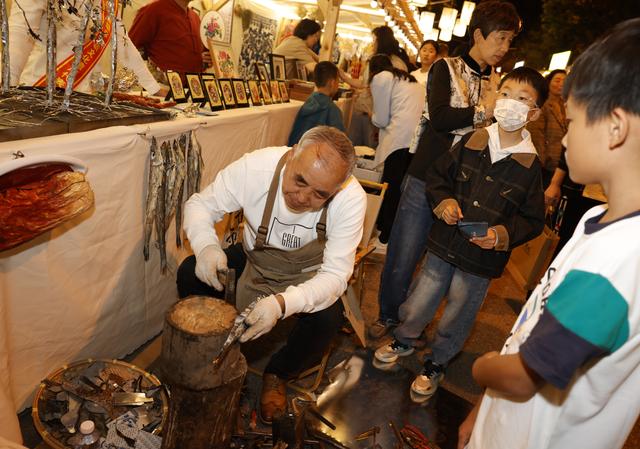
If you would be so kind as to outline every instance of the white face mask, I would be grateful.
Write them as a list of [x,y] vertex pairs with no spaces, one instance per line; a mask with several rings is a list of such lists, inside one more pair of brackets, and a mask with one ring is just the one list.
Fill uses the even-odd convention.
[[528,121],[529,106],[514,99],[502,98],[496,101],[496,105],[494,109],[494,116],[502,129],[509,132],[517,130],[525,126]]

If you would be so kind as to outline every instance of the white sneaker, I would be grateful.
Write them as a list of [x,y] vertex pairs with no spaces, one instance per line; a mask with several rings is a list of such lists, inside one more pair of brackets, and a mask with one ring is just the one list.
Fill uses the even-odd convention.
[[374,253],[379,254],[385,254],[386,256],[387,250],[388,243],[382,243],[377,237],[374,242]]
[[376,350],[375,354],[375,358],[380,361],[385,363],[389,363],[397,361],[399,357],[407,356],[412,354],[414,352],[414,348],[412,346],[406,345],[394,339],[391,343],[386,345],[382,346]]
[[435,394],[440,383],[444,377],[444,369],[442,366],[435,363],[428,359],[425,363],[421,374],[416,377],[411,386],[411,392],[418,394],[419,400],[414,402],[421,402],[429,398]]

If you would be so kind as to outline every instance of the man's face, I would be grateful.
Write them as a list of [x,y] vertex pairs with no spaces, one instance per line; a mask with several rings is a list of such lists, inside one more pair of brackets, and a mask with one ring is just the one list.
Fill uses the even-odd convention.
[[287,207],[294,212],[301,213],[321,209],[329,199],[337,193],[345,179],[347,171],[347,165],[335,152],[332,148],[325,144],[316,144],[310,143],[299,149],[293,148],[283,174],[282,191]]
[[566,108],[566,116],[568,124],[568,130],[562,140],[562,144],[567,148],[566,155],[570,178],[575,182],[582,184],[596,183],[599,178],[597,174],[600,167],[604,166],[601,153],[603,149],[608,149],[609,143],[608,139],[607,124],[605,120],[601,120],[587,124],[586,107],[575,102],[570,96]]
[[478,63],[493,66],[498,65],[508,51],[511,43],[515,36],[514,31],[492,31],[485,39],[482,35],[482,33],[479,28],[474,31],[474,42],[478,49],[481,61],[477,61]]

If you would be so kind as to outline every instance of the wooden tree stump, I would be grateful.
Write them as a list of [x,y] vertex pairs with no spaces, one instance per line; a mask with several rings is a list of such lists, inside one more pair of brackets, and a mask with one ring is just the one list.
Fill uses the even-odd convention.
[[234,307],[221,300],[205,297],[192,296],[174,305],[167,313],[164,326],[160,365],[163,380],[169,387],[171,394],[168,423],[163,432],[162,449],[197,449],[228,448],[236,420],[240,393],[247,370],[247,364],[237,345],[230,350],[222,363],[214,367],[213,360],[218,354],[230,331],[237,313]]

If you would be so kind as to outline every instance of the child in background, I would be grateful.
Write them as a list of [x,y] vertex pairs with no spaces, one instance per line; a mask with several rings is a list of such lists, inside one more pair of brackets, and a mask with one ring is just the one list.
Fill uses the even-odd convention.
[[486,389],[484,396],[460,428],[458,448],[613,449],[622,447],[640,412],[640,219],[640,58],[640,18],[620,23],[606,36],[595,43],[578,58],[565,81],[563,95],[567,100],[568,133],[563,140],[571,180],[583,184],[602,184],[610,204],[593,207],[584,215],[571,239],[559,254],[525,305],[500,354],[493,352],[478,358],[473,366],[473,378]]
[[310,129],[321,125],[332,126],[344,132],[345,131],[341,112],[332,99],[339,89],[339,72],[337,67],[332,62],[324,61],[316,64],[314,71],[314,78],[316,87],[316,91],[309,96],[297,114],[288,142],[288,146],[292,146],[297,143],[302,135]]
[[[530,121],[537,119],[548,92],[547,83],[537,71],[522,66],[506,75],[500,83],[494,113],[497,123],[467,134],[448,152],[442,155],[428,172],[426,181],[427,195],[436,217],[428,238],[426,261],[412,286],[410,295],[399,309],[400,325],[395,329],[393,342],[379,348],[374,355],[381,362],[395,362],[399,356],[409,356],[414,350],[413,345],[433,318],[445,295],[447,303],[431,346],[432,353],[425,358],[423,371],[411,385],[412,399],[417,402],[424,402],[433,395],[444,375],[444,368],[461,349],[472,327],[491,280],[502,275],[512,249],[538,236],[544,227],[544,201],[541,166],[529,133],[524,127]],[[464,231],[462,219],[468,222],[485,222],[489,228],[486,234],[474,235]]]

